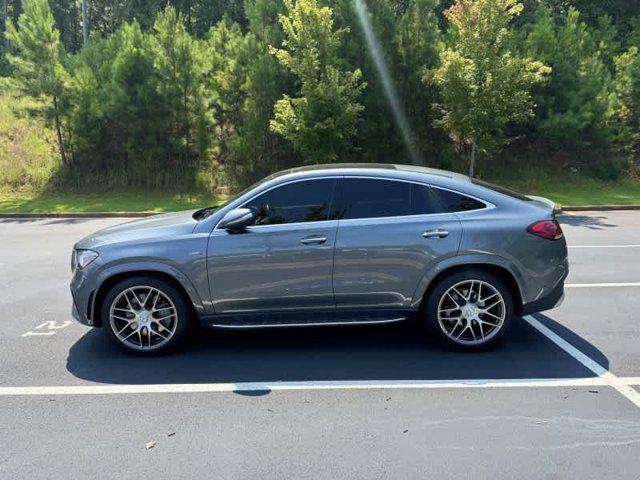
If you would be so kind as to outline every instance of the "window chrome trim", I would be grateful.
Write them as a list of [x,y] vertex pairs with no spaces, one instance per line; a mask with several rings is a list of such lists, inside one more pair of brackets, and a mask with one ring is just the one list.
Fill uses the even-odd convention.
[[[432,217],[444,215],[457,215],[496,209],[494,204],[478,197],[449,188],[419,181],[385,176],[355,175],[343,175],[330,175],[315,177],[299,178],[278,184],[258,193],[247,200],[239,207],[234,208],[240,208],[260,196],[276,188],[299,182],[328,179],[334,179],[338,181],[348,178],[352,178],[387,181],[393,181],[414,184],[447,191],[452,193],[470,198],[485,205],[485,207],[476,209],[456,212],[444,212],[421,214],[402,215],[378,217],[362,217],[350,219],[333,219],[305,222],[298,222],[268,225],[254,225],[249,228],[254,229],[268,227],[308,225],[311,224],[316,225],[320,223],[337,222],[346,222],[368,220],[374,220],[425,217]],[[226,230],[223,228],[218,228],[222,218],[216,225],[213,230]],[[335,194],[335,187],[332,195],[330,207],[332,207]]]

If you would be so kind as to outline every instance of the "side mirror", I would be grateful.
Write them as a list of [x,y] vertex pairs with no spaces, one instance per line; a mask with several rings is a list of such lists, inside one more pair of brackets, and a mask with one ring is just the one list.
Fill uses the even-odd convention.
[[245,208],[238,208],[230,211],[224,216],[220,223],[219,227],[232,231],[237,231],[242,229],[255,223],[255,216],[252,210]]

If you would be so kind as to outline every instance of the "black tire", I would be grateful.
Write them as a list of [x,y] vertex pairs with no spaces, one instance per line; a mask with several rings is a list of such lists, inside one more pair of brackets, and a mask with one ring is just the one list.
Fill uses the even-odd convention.
[[[190,309],[184,296],[174,287],[172,283],[162,279],[144,276],[138,276],[125,279],[114,285],[107,293],[102,304],[100,315],[103,327],[107,334],[118,347],[129,353],[140,356],[154,356],[174,352],[184,345],[192,322]],[[138,349],[120,339],[115,331],[110,318],[110,311],[113,303],[123,291],[137,287],[149,287],[161,292],[169,298],[175,308],[176,322],[174,333],[169,339],[156,346],[147,347]],[[160,338],[158,341],[163,342]]]
[[[424,321],[430,334],[446,345],[464,350],[481,350],[502,340],[511,326],[514,309],[512,292],[502,279],[492,273],[481,270],[469,269],[450,274],[441,279],[430,292],[424,311]],[[447,334],[444,327],[445,323],[438,320],[438,308],[441,300],[452,287],[471,280],[481,281],[491,286],[500,293],[504,302],[504,319],[500,327],[485,340],[481,339],[479,343],[464,343]],[[474,333],[479,327],[476,321],[474,328],[468,333]],[[484,319],[490,318],[483,314]],[[459,330],[454,333],[453,337],[457,334]]]

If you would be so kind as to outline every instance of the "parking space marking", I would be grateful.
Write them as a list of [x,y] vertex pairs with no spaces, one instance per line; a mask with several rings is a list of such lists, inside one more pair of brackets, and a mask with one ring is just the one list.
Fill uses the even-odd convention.
[[32,330],[28,331],[21,335],[22,337],[37,336],[53,336],[58,331],[67,327],[73,323],[71,321],[67,320],[58,325],[56,321],[46,321],[36,327]]
[[599,283],[577,284],[565,284],[565,288],[597,288],[620,287],[640,287],[640,282],[627,282],[625,283]]
[[533,327],[587,368],[633,403],[640,408],[640,393],[614,375],[605,368],[586,355],[532,316],[528,315],[522,318]]
[[537,388],[558,387],[609,386],[607,380],[600,377],[588,378],[508,379],[487,379],[416,381],[411,380],[397,381],[317,381],[271,382],[214,383],[202,384],[151,384],[129,385],[101,385],[0,387],[0,396],[81,395],[122,394],[143,394],[237,392],[287,391],[304,390],[360,390],[383,389],[452,389],[475,388]]
[[640,244],[620,244],[616,245],[569,245],[566,247],[575,249],[578,248],[608,248],[606,249],[613,248],[640,248]]

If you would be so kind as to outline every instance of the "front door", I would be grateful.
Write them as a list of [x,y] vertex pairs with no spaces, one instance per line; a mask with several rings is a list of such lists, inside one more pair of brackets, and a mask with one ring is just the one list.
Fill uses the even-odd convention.
[[231,233],[223,229],[214,229],[209,242],[207,263],[212,300],[216,314],[262,313],[292,310],[317,309],[334,309],[332,281],[333,253],[337,230],[337,220],[329,220],[329,211],[336,179],[307,179],[281,185],[259,195],[242,206],[253,209],[260,215],[255,226],[248,227],[244,233]]
[[421,279],[442,257],[456,254],[460,243],[461,235],[461,224],[455,214],[443,212],[442,207],[429,186],[397,180],[346,177],[339,182],[336,192],[334,215],[340,218],[335,250],[334,271],[334,289],[337,308],[403,310],[410,307],[412,298]]

